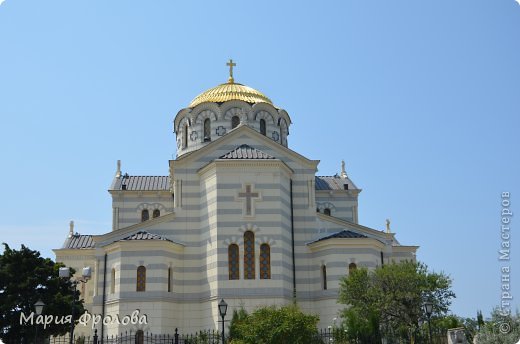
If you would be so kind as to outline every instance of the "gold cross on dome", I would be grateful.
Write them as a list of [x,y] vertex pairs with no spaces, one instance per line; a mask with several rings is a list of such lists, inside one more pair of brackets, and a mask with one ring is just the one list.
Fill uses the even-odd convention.
[[229,71],[230,77],[229,75],[228,83],[234,83],[233,72],[233,67],[236,66],[236,62],[235,64],[232,59],[229,59],[229,62],[225,64],[228,66],[229,66]]

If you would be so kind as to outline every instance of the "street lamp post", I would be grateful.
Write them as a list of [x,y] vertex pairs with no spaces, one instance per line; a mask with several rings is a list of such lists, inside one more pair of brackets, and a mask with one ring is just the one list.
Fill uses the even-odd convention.
[[429,337],[429,342],[430,344],[432,343],[432,339],[431,324],[430,319],[433,312],[433,303],[428,301],[424,305],[424,309],[428,319]]
[[[37,316],[41,315],[43,310],[44,304],[40,298],[34,305],[35,309],[35,312]],[[38,323],[36,323],[35,336],[34,342],[37,343],[38,335]]]
[[219,313],[222,319],[222,344],[226,343],[225,342],[225,333],[224,335],[225,327],[225,314],[226,316],[228,305],[222,298],[218,305],[218,307]]
[[[71,282],[74,288],[73,292],[72,307],[71,313],[72,317],[70,332],[69,344],[73,344],[74,330],[75,321],[74,323],[75,307],[75,302],[77,287],[78,283],[86,283],[91,277],[91,267],[84,267],[82,273],[82,278],[73,280]],[[70,268],[66,267],[59,268],[59,277],[66,279],[71,278]]]

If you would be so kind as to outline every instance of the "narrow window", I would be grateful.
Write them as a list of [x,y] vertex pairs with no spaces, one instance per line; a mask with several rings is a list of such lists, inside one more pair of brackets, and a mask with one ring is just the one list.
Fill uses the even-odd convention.
[[239,117],[237,116],[233,116],[231,120],[232,129],[236,128],[239,125],[240,121]]
[[141,221],[143,222],[148,220],[149,218],[149,211],[147,209],[143,209],[145,210],[142,210],[141,217]]
[[137,268],[137,272],[136,291],[139,292],[144,292],[146,288],[146,269],[144,266],[140,266]]
[[170,292],[171,292],[172,288],[172,271],[171,267],[169,268],[168,269],[168,280],[167,284],[168,282],[167,291]]
[[261,134],[265,136],[266,134],[266,123],[265,119],[260,119],[260,130]]
[[320,210],[319,208],[318,208],[316,208],[316,212],[318,212],[319,214]]
[[211,125],[209,117],[204,120],[204,126],[203,124],[204,129],[204,133],[203,138],[204,136],[204,142],[210,141],[211,139]]
[[255,258],[254,237],[254,233],[250,231],[246,231],[244,234],[244,279],[255,279]]
[[238,280],[239,278],[239,249],[238,245],[234,244],[230,244],[228,248],[228,268],[229,280]]
[[350,263],[349,266],[349,274],[356,270],[357,269],[357,265],[354,263]]
[[321,269],[322,271],[322,286],[323,290],[327,290],[327,272],[326,267],[324,264]]
[[155,209],[153,212],[153,216],[152,214],[153,218],[161,217],[160,216],[160,211],[159,209]]
[[267,244],[262,244],[260,247],[260,279],[270,279],[271,277],[270,254],[270,246]]
[[185,124],[183,130],[183,148],[187,148],[188,144],[188,126],[189,125]]
[[325,208],[324,210],[324,214],[327,215],[331,216],[329,215],[331,215],[331,211],[330,208]]
[[115,286],[116,280],[115,276],[116,272],[114,268],[113,268],[111,272],[111,292],[112,294],[115,293]]
[[138,330],[135,335],[135,343],[138,344],[144,344],[144,332],[142,330]]

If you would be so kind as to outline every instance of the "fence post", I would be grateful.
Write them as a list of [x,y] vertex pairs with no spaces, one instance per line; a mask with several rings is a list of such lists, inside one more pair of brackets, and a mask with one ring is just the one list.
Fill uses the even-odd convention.
[[97,344],[98,338],[97,333],[97,329],[95,329],[93,340],[93,344]]
[[175,331],[174,340],[174,344],[179,344],[179,337],[178,330],[176,327]]

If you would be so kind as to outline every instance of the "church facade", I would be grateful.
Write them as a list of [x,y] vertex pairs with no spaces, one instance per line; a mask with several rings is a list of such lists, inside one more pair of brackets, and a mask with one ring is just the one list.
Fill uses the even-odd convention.
[[[337,303],[340,279],[358,267],[374,267],[403,260],[415,260],[416,246],[401,245],[390,230],[381,231],[358,224],[358,196],[361,191],[348,176],[343,165],[339,174],[332,176],[316,176],[318,162],[289,149],[288,141],[291,118],[286,111],[276,106],[261,92],[233,81],[231,60],[229,81],[201,94],[175,116],[173,123],[178,156],[168,164],[168,173],[162,176],[140,176],[123,173],[119,162],[109,192],[112,198],[112,230],[100,235],[79,235],[72,227],[62,248],[55,250],[56,260],[74,268],[80,274],[83,267],[91,267],[92,279],[79,285],[88,312],[111,317],[129,315],[135,310],[147,315],[147,323],[97,325],[98,333],[109,335],[131,330],[158,333],[173,333],[176,327],[183,333],[216,328],[220,319],[217,304],[222,298],[229,304],[227,320],[233,310],[242,307],[250,312],[259,306],[288,304],[296,301],[303,311],[319,315],[321,328],[331,325],[343,306]],[[91,327],[77,326],[76,333],[91,333]]]

